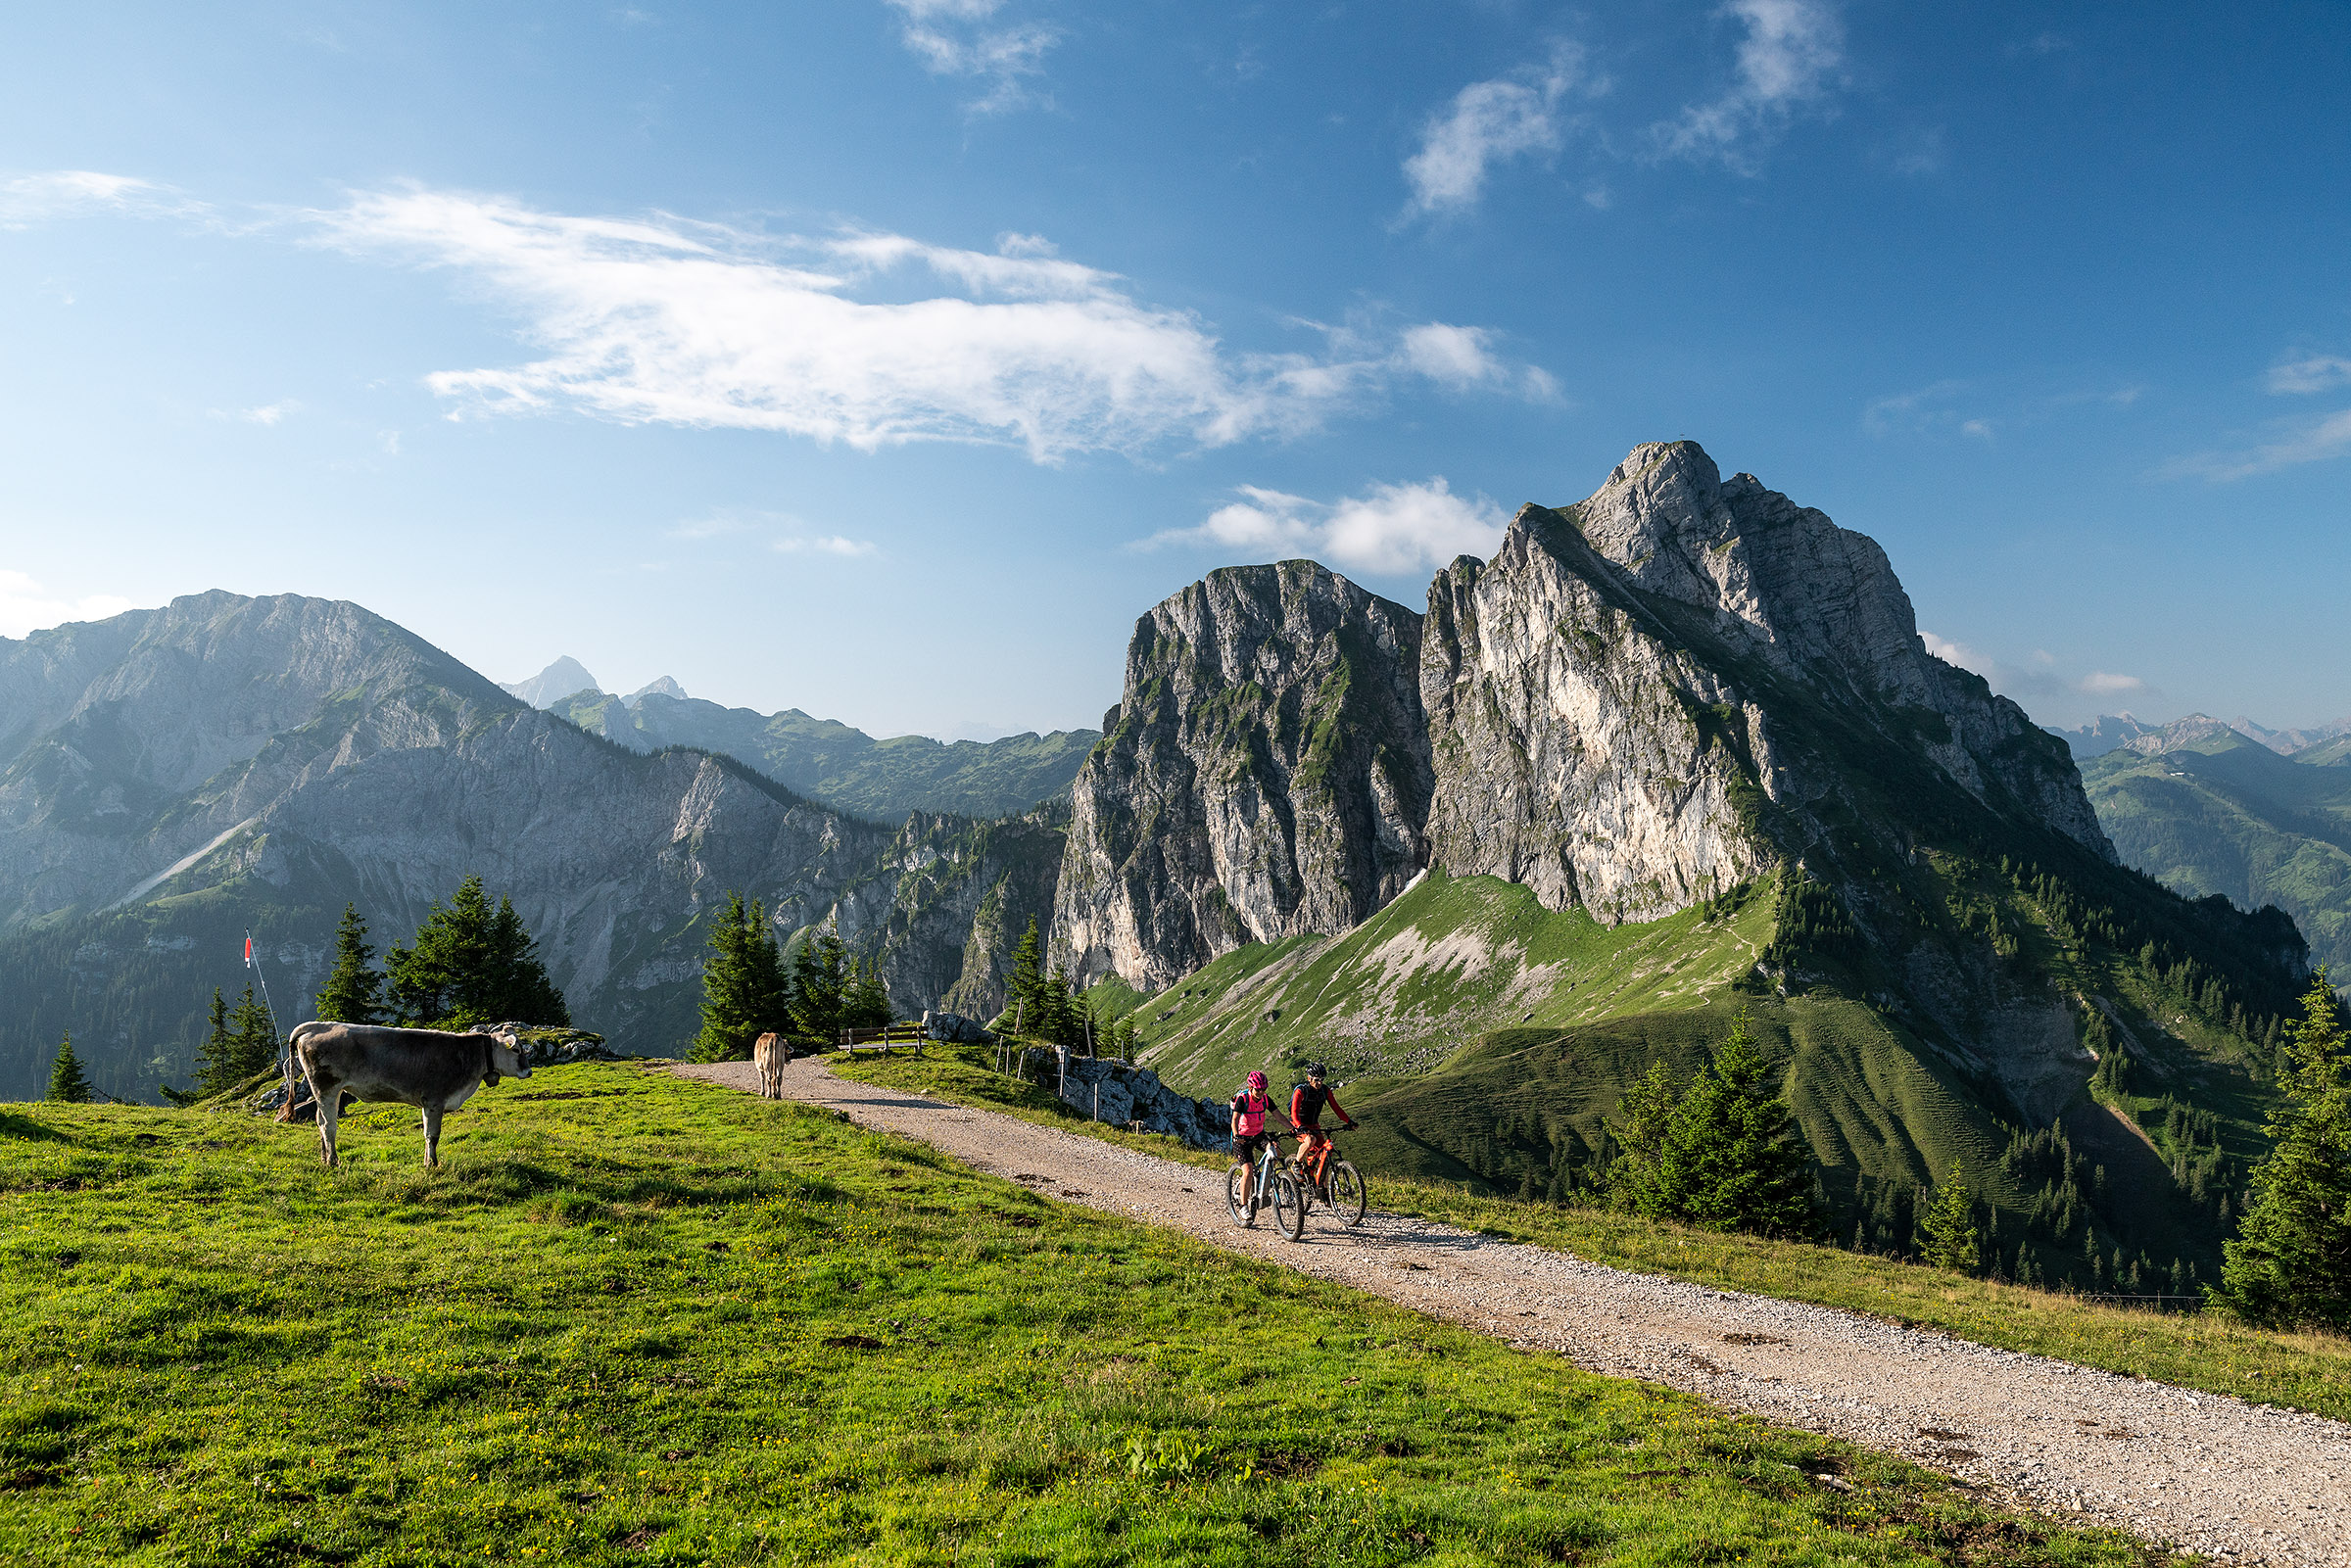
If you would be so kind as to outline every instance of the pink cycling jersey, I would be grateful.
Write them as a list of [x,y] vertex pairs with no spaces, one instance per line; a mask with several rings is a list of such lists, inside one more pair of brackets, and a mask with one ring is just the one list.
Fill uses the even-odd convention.
[[1234,1097],[1231,1103],[1240,1136],[1251,1137],[1259,1135],[1264,1131],[1265,1119],[1272,1107],[1269,1094],[1244,1091]]

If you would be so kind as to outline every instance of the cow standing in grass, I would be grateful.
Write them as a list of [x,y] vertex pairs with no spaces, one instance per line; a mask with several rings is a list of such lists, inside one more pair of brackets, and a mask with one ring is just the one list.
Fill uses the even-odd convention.
[[752,1057],[759,1082],[759,1094],[763,1097],[780,1100],[784,1098],[783,1070],[792,1056],[785,1035],[775,1032],[759,1034],[753,1045]]
[[528,1052],[513,1033],[461,1032],[311,1021],[295,1027],[289,1042],[313,1093],[324,1164],[336,1164],[336,1127],[344,1096],[362,1102],[408,1104],[421,1109],[427,1166],[435,1166],[443,1113],[457,1108],[485,1083],[495,1086],[503,1075],[530,1077]]

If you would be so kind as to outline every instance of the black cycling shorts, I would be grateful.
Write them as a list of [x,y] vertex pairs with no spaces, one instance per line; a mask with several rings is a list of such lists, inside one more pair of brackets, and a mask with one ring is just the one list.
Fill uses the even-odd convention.
[[1254,1164],[1264,1149],[1277,1147],[1276,1139],[1272,1133],[1261,1133],[1253,1135],[1235,1135],[1232,1145],[1233,1158],[1243,1163]]

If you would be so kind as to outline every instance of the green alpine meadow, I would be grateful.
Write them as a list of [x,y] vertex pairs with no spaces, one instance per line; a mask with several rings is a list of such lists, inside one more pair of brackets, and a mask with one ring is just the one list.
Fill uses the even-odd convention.
[[412,1114],[392,1106],[346,1113],[342,1169],[318,1169],[310,1131],[226,1113],[33,1105],[0,1115],[0,1560],[27,1563],[1315,1563],[2145,1564],[2171,1559],[2122,1537],[2005,1514],[1917,1466],[1737,1416],[1649,1385],[1594,1377],[1339,1288],[1228,1257],[1183,1237],[1052,1202],[818,1112],[676,1079],[652,1065],[546,1069],[481,1096],[450,1124],[441,1171],[421,1171]]

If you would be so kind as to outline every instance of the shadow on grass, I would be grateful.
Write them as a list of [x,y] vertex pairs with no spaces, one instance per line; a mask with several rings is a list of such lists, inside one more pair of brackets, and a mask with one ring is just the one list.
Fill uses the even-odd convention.
[[0,1135],[33,1141],[71,1142],[65,1134],[34,1119],[18,1114],[0,1112]]

